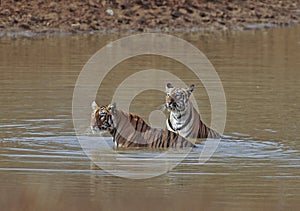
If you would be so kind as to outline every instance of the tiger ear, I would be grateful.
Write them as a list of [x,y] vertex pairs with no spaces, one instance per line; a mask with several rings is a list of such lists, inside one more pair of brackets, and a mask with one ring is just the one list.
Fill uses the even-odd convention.
[[93,101],[91,105],[91,106],[94,112],[95,111],[99,108],[99,107],[95,101]]
[[108,108],[112,113],[115,113],[116,105],[116,103],[113,103],[109,105]]
[[170,93],[171,89],[174,88],[172,84],[171,83],[167,83],[166,86],[166,93]]
[[194,89],[194,84],[193,84],[186,90],[188,94],[188,96],[190,96]]

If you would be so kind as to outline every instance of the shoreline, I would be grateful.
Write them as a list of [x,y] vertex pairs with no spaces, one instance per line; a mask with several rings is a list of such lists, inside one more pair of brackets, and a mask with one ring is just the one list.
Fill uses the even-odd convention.
[[55,31],[35,32],[31,31],[3,32],[0,31],[0,38],[30,38],[39,37],[58,36],[81,35],[111,35],[109,34],[116,35],[126,34],[149,33],[183,33],[198,32],[229,31],[244,31],[253,30],[270,29],[284,27],[291,27],[300,25],[300,23],[293,23],[282,25],[278,25],[272,24],[265,23],[267,24],[258,24],[248,25],[242,28],[238,27],[234,27],[229,29],[224,30],[212,27],[202,28],[193,27],[191,28],[177,28],[170,30],[164,30],[156,29],[144,31],[143,32],[136,30],[119,31],[115,30],[88,31],[78,31],[74,32],[64,31]]
[[297,0],[263,0],[259,1],[251,0],[227,0],[221,1],[217,0],[213,1],[205,0],[95,0],[84,1],[74,0],[66,0],[62,2],[55,0],[47,2],[41,1],[11,0],[1,1],[0,8],[0,37],[27,37],[61,35],[90,34],[129,34],[145,32],[167,33],[190,32],[206,31],[249,30],[287,26],[300,25],[300,6]]

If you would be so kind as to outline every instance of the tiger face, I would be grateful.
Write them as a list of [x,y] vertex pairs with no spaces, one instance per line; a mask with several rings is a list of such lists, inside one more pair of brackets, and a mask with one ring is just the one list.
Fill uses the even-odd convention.
[[109,130],[113,128],[113,124],[112,115],[114,111],[115,107],[115,104],[105,105],[107,106],[101,106],[99,107],[95,101],[92,103],[92,107],[93,111],[91,117],[91,129],[93,133],[99,132],[100,131]]
[[171,112],[180,112],[185,110],[188,104],[189,98],[191,94],[194,89],[194,85],[191,85],[188,89],[178,88],[174,88],[172,84],[170,83],[169,82],[166,86],[166,98],[165,107]]

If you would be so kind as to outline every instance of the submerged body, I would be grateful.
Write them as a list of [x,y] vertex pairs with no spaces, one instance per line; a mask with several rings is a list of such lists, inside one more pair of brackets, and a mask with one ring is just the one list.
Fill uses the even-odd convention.
[[91,123],[91,127],[93,131],[101,131],[105,130],[109,132],[112,136],[116,147],[129,148],[137,148],[141,147],[154,148],[162,148],[160,149],[172,148],[195,147],[195,145],[179,135],[171,131],[162,129],[152,128],[141,118],[139,116],[116,109],[115,104],[110,105],[106,106],[98,106],[94,101],[93,105],[92,103],[93,111]]
[[197,139],[206,138],[219,138],[220,136],[216,131],[210,128],[203,123],[200,117],[200,115],[193,106],[189,98],[191,94],[194,89],[194,85],[187,89],[179,88],[174,88],[169,82],[166,87],[166,101],[165,106],[170,113],[170,115],[166,122],[168,130],[175,132],[185,138]]

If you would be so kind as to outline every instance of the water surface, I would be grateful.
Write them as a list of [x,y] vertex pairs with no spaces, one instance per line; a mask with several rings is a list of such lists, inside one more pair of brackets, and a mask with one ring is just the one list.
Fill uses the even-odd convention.
[[[215,67],[222,81],[227,99],[227,119],[225,131],[226,139],[221,140],[217,150],[208,162],[202,166],[198,162],[199,151],[193,149],[186,159],[167,173],[150,179],[134,180],[117,177],[99,168],[84,153],[76,137],[73,126],[71,110],[73,90],[78,76],[84,64],[97,50],[120,37],[101,35],[62,36],[27,38],[0,38],[0,45],[0,103],[0,205],[7,210],[80,210],[84,209],[95,210],[140,209],[183,210],[297,210],[300,206],[300,146],[299,141],[300,67],[300,27],[294,27],[247,31],[214,32],[179,34],[178,36],[190,42],[204,52]],[[166,58],[148,55],[130,59],[121,63],[114,68],[99,89],[97,99],[104,104],[109,103],[114,90],[121,81],[135,71],[154,68],[167,70],[179,76],[188,84],[195,83],[196,88],[194,92],[203,120],[209,124],[211,115],[209,100],[204,88],[183,65]],[[149,91],[137,96],[130,107],[131,111],[137,113],[147,120],[151,110],[159,108],[163,102],[164,94],[156,91]],[[138,151],[133,155],[141,159],[147,155],[159,155],[160,152]]]

